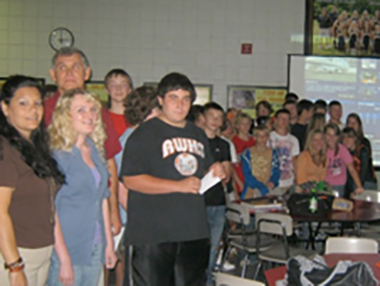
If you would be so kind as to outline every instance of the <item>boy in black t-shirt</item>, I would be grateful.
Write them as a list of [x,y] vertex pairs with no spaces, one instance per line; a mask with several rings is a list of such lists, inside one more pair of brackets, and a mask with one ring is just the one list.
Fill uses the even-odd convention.
[[293,125],[291,127],[291,134],[295,136],[298,139],[299,143],[299,148],[302,153],[305,144],[307,132],[307,127],[308,123],[312,116],[314,111],[313,108],[313,104],[310,100],[303,99],[297,103],[297,109],[298,117],[297,122]]
[[132,279],[134,286],[141,286],[192,285],[197,286],[204,285],[209,251],[209,233],[205,209],[204,197],[199,194],[201,179],[209,169],[213,170],[214,175],[223,179],[225,175],[223,166],[219,163],[214,163],[207,139],[203,131],[185,119],[192,103],[195,99],[195,93],[194,86],[186,76],[176,73],[171,73],[164,77],[158,85],[158,99],[162,109],[161,116],[140,125],[128,139],[123,156],[120,175],[125,185],[129,190],[128,205],[128,219],[126,233],[127,244],[131,246],[129,252],[132,263],[132,272],[131,279],[125,279],[124,285],[130,285]]
[[[218,244],[219,244],[223,231],[225,222],[225,197],[224,188],[222,183],[219,183],[208,190],[205,195],[207,215],[210,231],[210,238],[211,244],[210,251],[210,255],[207,274],[207,285],[213,285],[213,280],[212,271],[215,266],[217,255]],[[218,136],[217,135],[223,123],[224,116],[224,112],[222,108],[218,103],[211,102],[204,105],[205,127],[205,132],[208,139],[212,155],[215,161],[216,162],[220,162],[224,168],[226,175],[223,183],[227,183],[229,181],[232,169],[231,162],[230,148],[228,142]]]

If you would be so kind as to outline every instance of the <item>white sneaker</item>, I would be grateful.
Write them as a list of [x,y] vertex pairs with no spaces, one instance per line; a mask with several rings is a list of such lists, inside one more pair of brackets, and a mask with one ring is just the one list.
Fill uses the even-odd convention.
[[225,261],[224,265],[223,266],[223,271],[230,271],[235,269],[236,268],[234,264],[230,263],[229,261]]

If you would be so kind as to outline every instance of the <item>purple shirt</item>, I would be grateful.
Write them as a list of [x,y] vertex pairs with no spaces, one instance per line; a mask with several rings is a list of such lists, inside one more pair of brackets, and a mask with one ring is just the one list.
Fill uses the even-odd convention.
[[[102,243],[101,233],[100,222],[98,221],[96,221],[95,233],[94,238],[93,244],[96,245]],[[100,183],[101,177],[99,172],[95,166],[90,168],[95,181],[95,187],[98,188]]]

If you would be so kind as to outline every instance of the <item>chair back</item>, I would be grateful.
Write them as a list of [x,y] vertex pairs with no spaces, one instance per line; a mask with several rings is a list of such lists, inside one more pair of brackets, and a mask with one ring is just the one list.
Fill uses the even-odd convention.
[[266,285],[262,283],[257,281],[245,279],[227,274],[218,272],[214,274],[216,282],[216,286],[264,286]]
[[365,201],[374,202],[380,203],[380,192],[376,190],[365,190],[362,194],[354,196],[354,199],[359,200]]
[[226,214],[226,218],[230,221],[241,224],[241,223],[245,225],[246,227],[250,222],[250,211],[247,205],[236,203],[231,203],[227,205]]
[[289,236],[293,234],[293,221],[291,217],[286,214],[272,213],[256,213],[256,227],[261,233],[274,234],[282,236],[283,235]]
[[366,238],[346,237],[329,237],[326,241],[325,254],[336,253],[349,253],[354,254],[359,253],[357,254],[366,253],[378,253],[378,244],[376,240]]

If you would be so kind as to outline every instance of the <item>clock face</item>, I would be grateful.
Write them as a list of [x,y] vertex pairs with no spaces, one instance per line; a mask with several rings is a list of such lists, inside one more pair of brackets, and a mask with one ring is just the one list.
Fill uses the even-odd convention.
[[57,51],[61,48],[64,47],[72,47],[74,44],[74,37],[72,33],[68,29],[64,28],[55,28],[51,33],[49,37],[49,43],[52,48]]

